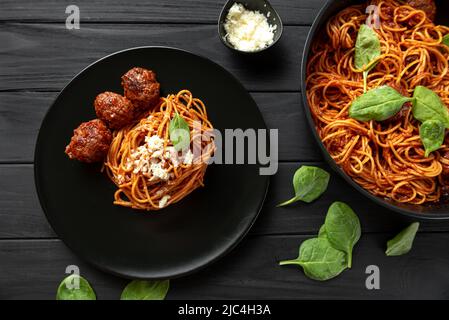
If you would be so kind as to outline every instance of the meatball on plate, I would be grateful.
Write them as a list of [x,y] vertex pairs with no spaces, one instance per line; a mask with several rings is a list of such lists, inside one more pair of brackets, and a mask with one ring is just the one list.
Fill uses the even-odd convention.
[[124,90],[126,97],[114,92],[107,91],[99,94],[95,99],[94,104],[95,112],[98,118],[81,125],[76,129],[70,143],[66,148],[66,154],[72,159],[89,163],[102,161],[107,154],[112,139],[111,130],[118,130],[139,120],[144,113],[158,103],[160,98],[159,93],[160,86],[156,79],[156,75],[152,70],[136,67],[130,70],[122,77]]
[[159,102],[160,94],[160,85],[156,79],[156,75],[153,71],[138,67],[135,67],[127,72],[122,78],[122,84],[124,88],[124,95],[143,111],[147,110],[155,106]]
[[65,150],[70,159],[74,159],[82,162],[91,163],[102,161],[108,152],[112,138],[111,132],[107,127],[102,120],[97,119],[82,123],[79,127],[74,130],[74,134]]
[[95,100],[94,105],[97,117],[102,120],[112,129],[119,129],[133,122],[136,114],[135,107],[132,102],[125,97],[119,94],[111,92],[105,92],[98,95]]

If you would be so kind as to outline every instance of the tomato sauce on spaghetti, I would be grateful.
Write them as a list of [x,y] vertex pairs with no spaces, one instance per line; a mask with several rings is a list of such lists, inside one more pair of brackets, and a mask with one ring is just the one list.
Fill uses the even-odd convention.
[[426,158],[425,151],[419,136],[419,122],[413,118],[410,104],[405,104],[397,115],[387,121],[379,122],[374,121],[362,122],[349,117],[348,110],[353,100],[364,93],[363,74],[354,67],[354,53],[357,34],[361,25],[366,23],[368,16],[365,12],[368,5],[377,5],[381,27],[375,30],[380,40],[382,53],[375,68],[370,71],[367,81],[368,90],[384,85],[389,85],[408,97],[412,96],[414,87],[422,85],[436,92],[447,107],[449,103],[449,48],[442,43],[443,37],[449,33],[449,27],[436,25],[425,12],[402,1],[390,0],[374,0],[362,5],[351,6],[341,11],[327,22],[323,36],[313,43],[307,67],[307,97],[318,134],[332,158],[354,181],[374,195],[402,203],[421,204],[438,202],[449,193],[449,139],[446,135],[444,146]]

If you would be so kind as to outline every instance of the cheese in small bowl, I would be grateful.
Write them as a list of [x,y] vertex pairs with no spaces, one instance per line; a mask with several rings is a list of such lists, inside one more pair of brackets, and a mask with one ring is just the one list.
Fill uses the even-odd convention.
[[265,15],[259,11],[246,9],[241,3],[234,3],[229,9],[226,15],[223,25],[225,33],[224,37],[228,44],[238,51],[249,52],[256,52],[261,51],[271,46],[276,40],[276,31],[278,27],[276,24],[270,24],[269,20],[271,13],[269,12]]

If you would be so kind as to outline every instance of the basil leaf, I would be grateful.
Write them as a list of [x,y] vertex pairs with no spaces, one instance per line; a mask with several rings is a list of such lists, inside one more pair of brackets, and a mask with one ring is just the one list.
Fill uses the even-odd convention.
[[403,255],[407,253],[411,250],[415,237],[420,225],[417,221],[402,231],[395,237],[387,242],[387,246],[386,255],[389,256],[398,256]]
[[367,25],[363,24],[360,28],[358,34],[355,47],[355,67],[360,70],[363,70],[364,84],[364,92],[368,91],[367,90],[367,77],[370,70],[374,68],[377,62],[373,62],[381,55],[381,45],[378,37],[376,33]]
[[309,203],[313,201],[319,197],[327,188],[330,177],[329,173],[322,169],[317,167],[309,166],[303,166],[295,172],[293,179],[293,185],[295,193],[295,197],[289,200],[278,205],[279,207],[288,205],[298,201],[303,201]]
[[326,225],[322,225],[320,229],[318,234],[318,238],[327,238],[327,232],[325,226]]
[[448,34],[444,36],[442,41],[442,45],[443,44],[449,47],[449,34]]
[[374,30],[365,24],[360,27],[356,41],[355,50],[355,64],[356,68],[361,70],[368,71],[375,67],[375,65],[369,65],[381,55],[381,45],[378,36]]
[[332,247],[328,240],[324,238],[314,238],[305,241],[301,244],[298,259],[282,261],[278,264],[282,265],[298,265],[302,267],[306,276],[314,280],[323,281],[328,280],[337,276],[346,269],[346,264],[345,253]]
[[352,103],[349,109],[349,116],[360,121],[368,121],[370,120],[383,121],[390,118],[399,112],[404,104],[405,103],[414,99],[405,97],[389,86],[383,86],[378,88],[371,90],[355,99]]
[[190,146],[190,129],[188,124],[183,117],[176,113],[172,120],[170,121],[169,128],[169,132],[170,138],[176,151],[180,151],[188,149]]
[[414,101],[412,110],[415,118],[416,119],[422,122],[429,120],[438,120],[442,122],[446,128],[449,128],[449,112],[447,108],[440,98],[436,93],[429,89],[425,87],[421,86],[417,86],[414,91]]
[[425,149],[425,157],[429,156],[431,152],[438,150],[443,144],[445,135],[445,129],[444,125],[441,121],[437,120],[426,120],[420,127],[420,137]]
[[353,248],[360,238],[361,234],[361,228],[359,219],[352,209],[344,203],[340,202],[334,202],[329,209],[325,221],[325,227],[327,238],[333,247],[346,253],[347,255],[347,265],[350,269],[352,265],[352,254]]
[[80,276],[76,274],[72,274],[62,280],[57,290],[56,300],[96,300],[96,295],[94,291],[87,280]]
[[159,281],[134,280],[127,285],[123,291],[121,295],[121,300],[164,300],[166,296],[169,289],[169,280]]

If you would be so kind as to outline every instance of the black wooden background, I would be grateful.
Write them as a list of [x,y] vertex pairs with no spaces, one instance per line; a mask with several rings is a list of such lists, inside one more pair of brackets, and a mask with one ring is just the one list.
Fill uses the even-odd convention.
[[[212,266],[192,276],[172,281],[168,299],[207,299],[272,298],[276,299],[327,298],[405,299],[412,298],[449,299],[449,221],[423,222],[412,252],[402,257],[386,257],[384,253],[386,241],[411,221],[370,202],[333,174],[329,190],[320,200],[310,205],[298,204],[285,209],[275,208],[276,204],[292,195],[291,177],[295,170],[303,163],[314,163],[326,167],[306,125],[300,97],[300,62],[303,45],[310,25],[325,0],[271,0],[285,23],[284,34],[277,46],[268,52],[252,57],[238,56],[224,47],[218,38],[216,22],[224,1],[208,0],[39,0],[0,0],[0,299],[52,299],[68,264],[77,264],[96,290],[99,299],[117,299],[127,281],[100,272],[84,263],[70,252],[51,230],[38,203],[33,180],[33,155],[35,141],[43,116],[60,89],[79,71],[97,59],[115,51],[135,46],[154,45],[178,47],[209,57],[233,73],[253,95],[269,127],[280,129],[280,170],[272,180],[268,198],[257,222],[245,240],[230,254]],[[322,284],[308,279],[295,267],[279,267],[276,261],[297,256],[298,245],[306,238],[317,233],[329,205],[336,200],[345,201],[353,207],[360,217],[364,234],[354,253],[354,267],[335,279]],[[66,30],[65,25],[65,9],[68,4],[77,4],[81,12],[81,30]],[[381,290],[367,290],[365,286],[367,265],[377,265],[380,269]]]

